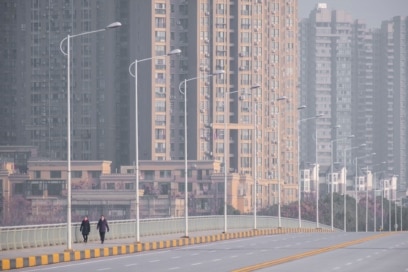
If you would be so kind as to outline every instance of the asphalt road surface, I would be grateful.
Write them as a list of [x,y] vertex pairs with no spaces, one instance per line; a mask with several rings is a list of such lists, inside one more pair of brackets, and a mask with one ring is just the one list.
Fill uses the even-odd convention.
[[299,233],[278,235],[262,236],[203,244],[123,255],[85,260],[31,268],[18,269],[18,271],[116,271],[122,272],[147,271],[176,271],[212,272],[227,271],[363,271],[391,271],[396,272],[408,271],[408,233],[403,232],[389,233],[350,233],[339,232],[335,233]]

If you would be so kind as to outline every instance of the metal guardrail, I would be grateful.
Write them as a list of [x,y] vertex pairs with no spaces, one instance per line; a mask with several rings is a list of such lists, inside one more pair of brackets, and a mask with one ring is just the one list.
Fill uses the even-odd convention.
[[[47,225],[35,225],[4,227],[0,227],[0,250],[10,250],[37,247],[42,247],[66,244],[67,234],[67,224],[49,224]],[[185,217],[180,217],[176,218],[140,219],[140,237],[172,234],[183,234],[185,230]],[[223,231],[224,227],[224,216],[205,216],[189,217],[188,224],[190,234],[194,232],[216,230]],[[110,228],[109,239],[122,239],[135,237],[135,229],[136,225],[135,220],[117,220],[108,222]],[[228,230],[236,230],[253,229],[254,223],[254,217],[250,215],[231,215],[227,217]],[[257,216],[257,229],[270,229],[278,227],[278,218],[269,216]],[[82,235],[80,231],[80,222],[72,225],[72,234],[73,243],[77,243],[82,241]],[[282,228],[298,228],[299,223],[298,219],[286,218],[281,218]],[[97,221],[91,221],[91,232],[88,239],[90,241],[95,241],[99,240],[99,234],[96,229]],[[302,220],[302,228],[316,228],[316,222]],[[327,229],[331,227],[320,224],[320,228]]]

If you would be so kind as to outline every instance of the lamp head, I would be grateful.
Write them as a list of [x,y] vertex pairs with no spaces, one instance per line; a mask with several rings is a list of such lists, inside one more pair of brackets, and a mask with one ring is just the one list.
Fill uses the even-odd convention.
[[216,70],[211,74],[214,75],[224,74],[226,72],[223,70]]
[[302,105],[300,106],[296,109],[301,110],[307,108],[307,106],[306,105]]
[[283,97],[279,97],[275,100],[280,101],[285,100],[288,98],[285,96],[281,96]]
[[106,25],[106,29],[118,28],[119,27],[123,25],[119,22],[115,22],[113,23],[112,23],[107,26]]
[[182,50],[181,52],[181,49],[176,49],[172,50],[168,53],[167,54],[168,56],[172,55],[181,54]]

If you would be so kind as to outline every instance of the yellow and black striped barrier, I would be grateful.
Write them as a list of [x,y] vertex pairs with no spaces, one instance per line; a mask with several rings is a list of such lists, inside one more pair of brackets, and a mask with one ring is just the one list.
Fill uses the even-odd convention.
[[64,252],[51,254],[25,257],[19,257],[11,259],[4,259],[0,260],[0,271],[52,264],[95,258],[111,256],[129,254],[146,251],[191,245],[205,243],[209,243],[223,240],[236,239],[258,236],[300,232],[331,232],[331,230],[325,229],[308,229],[304,228],[300,229],[294,228],[281,228],[277,229],[261,229],[227,233],[223,233],[211,235],[175,239],[163,241],[148,242],[115,246]]

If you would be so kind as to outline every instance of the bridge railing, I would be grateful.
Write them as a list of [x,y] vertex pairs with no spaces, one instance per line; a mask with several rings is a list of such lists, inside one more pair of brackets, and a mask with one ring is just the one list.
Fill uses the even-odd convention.
[[[36,247],[41,247],[66,244],[67,236],[67,225],[63,223],[61,224],[33,225],[5,227],[0,227],[0,250],[9,250]],[[140,237],[160,235],[184,233],[185,229],[185,217],[178,217],[176,218],[166,218],[144,219],[140,219]],[[188,218],[188,223],[189,233],[214,230],[224,231],[224,216],[219,216],[193,216]],[[135,219],[131,220],[117,220],[108,222],[110,228],[109,239],[122,239],[135,237]],[[228,230],[250,230],[254,228],[254,217],[250,215],[229,215],[227,218],[227,224]],[[257,229],[270,229],[278,227],[278,218],[269,216],[257,216]],[[72,224],[72,242],[77,243],[82,241],[82,235],[80,231],[80,222]],[[282,228],[298,228],[298,220],[290,218],[281,218]],[[88,241],[99,240],[99,235],[96,227],[97,221],[91,221],[91,231]],[[302,223],[302,228],[315,228],[317,223],[303,220]],[[320,228],[330,228],[330,226],[320,224]]]

